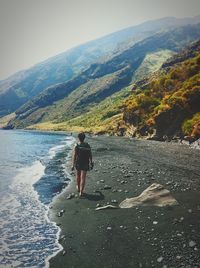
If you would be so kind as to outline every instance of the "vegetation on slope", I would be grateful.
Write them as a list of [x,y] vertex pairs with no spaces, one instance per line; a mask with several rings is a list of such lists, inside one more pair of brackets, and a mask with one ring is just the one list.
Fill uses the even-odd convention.
[[[200,36],[200,29],[199,25],[189,25],[187,26],[160,33],[150,37],[134,45],[130,48],[116,55],[104,62],[92,64],[89,68],[73,79],[65,83],[50,87],[18,109],[16,112],[16,119],[10,122],[10,126],[17,127],[25,127],[29,125],[46,121],[57,119],[58,122],[66,121],[83,113],[89,111],[90,107],[98,103],[107,97],[120,90],[124,87],[129,85],[134,76],[135,72],[141,65],[143,62],[143,70],[144,68],[144,60],[146,55],[163,51],[167,49],[173,51],[177,51],[182,47],[192,40],[194,40]],[[107,85],[107,77],[111,77],[112,82]],[[71,101],[76,94],[77,100]],[[98,86],[98,81],[101,81],[100,86]],[[97,86],[95,89],[95,82]]]
[[[200,108],[200,42],[196,42],[187,52],[180,53],[178,63],[173,62],[171,66],[168,62],[167,69],[163,75],[159,75],[142,88],[142,90],[138,89],[134,92],[126,102],[126,105],[123,117],[126,123],[132,127],[132,136],[150,136],[152,135],[158,139],[163,139],[164,135],[172,139],[176,135],[180,136],[185,135],[194,135],[199,137],[198,131],[194,132],[194,126],[198,124]],[[192,55],[188,56],[190,54],[189,51],[191,51]]]
[[3,117],[4,118],[0,118],[0,129],[6,127],[7,127],[7,126],[10,121],[11,120],[15,118],[15,113],[12,113],[8,115]]
[[200,18],[199,17],[180,19],[170,17],[146,22],[136,26],[130,27],[95,40],[71,49],[36,65],[26,70],[18,72],[7,79],[0,81],[0,117],[12,112],[41,92],[46,88],[50,86],[68,81],[87,68],[93,63],[99,61],[107,61],[111,56],[118,54],[126,49],[130,48],[134,44],[156,33],[157,31],[164,30],[178,26],[190,24],[194,24],[200,22]]
[[133,78],[133,81],[137,81],[142,79],[147,76],[159,70],[163,64],[167,59],[171,58],[171,56],[175,54],[170,50],[165,49],[167,50],[162,50],[154,53],[150,53],[146,55],[141,65],[140,66],[136,71]]
[[72,119],[59,123],[56,121],[49,121],[42,123],[38,123],[38,124],[27,127],[28,129],[51,130],[55,130],[78,131],[83,131],[99,133],[107,133],[114,134],[119,131],[119,125],[124,124],[122,119],[123,115],[123,105],[124,101],[131,93],[131,87],[128,87],[108,97],[104,100],[98,104],[90,108],[90,111],[87,112]]

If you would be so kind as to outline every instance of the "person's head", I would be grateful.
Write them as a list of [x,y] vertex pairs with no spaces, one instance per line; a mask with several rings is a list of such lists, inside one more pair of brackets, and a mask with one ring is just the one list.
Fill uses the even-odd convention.
[[80,142],[84,142],[85,138],[85,134],[82,132],[78,134],[78,138]]

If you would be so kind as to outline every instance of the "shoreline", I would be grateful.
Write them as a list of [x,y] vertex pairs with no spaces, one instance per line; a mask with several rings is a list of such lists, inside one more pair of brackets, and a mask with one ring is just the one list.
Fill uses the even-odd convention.
[[[55,222],[61,229],[59,241],[63,248],[58,254],[50,259],[50,268],[57,267],[80,267],[91,268],[91,263],[95,262],[95,267],[162,267],[166,265],[174,267],[182,262],[187,264],[187,252],[192,255],[193,264],[200,261],[196,255],[194,248],[187,247],[190,239],[199,246],[200,238],[196,231],[200,220],[197,214],[198,206],[196,198],[200,196],[198,189],[198,175],[194,175],[189,183],[179,168],[185,169],[188,164],[188,175],[193,168],[197,174],[200,171],[197,164],[192,167],[191,159],[187,159],[186,154],[194,155],[200,160],[197,150],[191,151],[188,146],[181,146],[177,143],[162,143],[154,141],[145,141],[119,137],[97,136],[86,138],[92,147],[93,151],[95,166],[93,171],[89,172],[86,184],[86,197],[82,199],[74,197],[68,200],[67,196],[71,193],[76,194],[74,178],[70,183],[55,199],[49,212],[49,218]],[[135,209],[123,209],[95,211],[96,206],[110,204],[117,205],[127,197],[137,196],[153,182],[158,182],[164,185],[175,197],[181,205],[173,209],[152,207],[139,207]],[[175,257],[170,240],[173,236],[173,219],[184,217],[184,226],[180,226],[180,233],[185,229],[184,237],[187,251],[176,241],[177,252]],[[163,241],[162,231],[167,230],[168,236],[165,242],[159,243],[153,242],[154,237]],[[195,231],[196,239],[190,228],[191,223]],[[60,210],[65,210],[61,217],[57,216]],[[152,225],[154,219],[158,220],[158,226]],[[105,185],[109,185],[112,189],[104,189]],[[153,159],[148,157],[153,151]],[[141,251],[145,260],[141,261]],[[164,258],[161,262],[157,261],[160,257]],[[172,174],[167,170],[172,167]],[[160,178],[162,173],[167,178]],[[181,254],[181,261],[176,258]],[[149,228],[151,224],[154,231]],[[177,175],[182,181],[177,180]],[[171,180],[170,175],[175,176]],[[133,246],[136,242],[138,247]],[[176,157],[177,150],[180,151]],[[165,250],[160,249],[162,245]],[[179,157],[183,154],[183,159]],[[105,180],[101,184],[100,180]],[[126,182],[121,184],[121,180]],[[115,204],[111,200],[116,200]],[[187,212],[191,209],[192,213]]]
[[[152,141],[164,143],[170,143],[175,144],[186,145],[191,148],[196,149],[200,149],[200,138],[196,138],[196,140],[190,143],[189,141],[184,139],[182,140],[179,138],[175,140],[169,140],[151,139],[153,138],[149,139],[147,137],[141,138],[143,137],[134,137],[126,136],[110,135],[109,133],[101,134],[96,134],[92,132],[84,132],[90,137],[102,137],[100,136],[107,137],[116,137],[120,138],[131,139],[141,141]],[[7,131],[20,131],[42,133],[57,134],[66,135],[70,135],[75,138],[79,132],[77,131],[55,130],[35,129],[8,129],[0,128],[0,130]]]
[[[70,158],[72,154],[72,149],[75,142],[75,138],[74,140],[70,146],[70,150],[67,156],[66,168],[65,168],[67,176],[69,179],[67,186],[58,194],[54,196],[51,202],[47,207],[46,215],[47,221],[51,222],[58,230],[57,234],[56,235],[56,241],[55,241],[59,248],[58,250],[51,255],[46,258],[45,261],[45,268],[49,268],[50,264],[50,260],[56,256],[57,254],[63,250],[63,247],[61,243],[59,243],[60,235],[62,231],[60,227],[61,226],[56,225],[56,222],[51,220],[49,216],[49,215],[52,205],[55,201],[66,189],[70,187],[70,185],[72,182],[72,176],[69,171],[69,168]],[[59,134],[70,134],[62,131],[63,132]],[[52,134],[52,132],[49,131],[47,132]]]

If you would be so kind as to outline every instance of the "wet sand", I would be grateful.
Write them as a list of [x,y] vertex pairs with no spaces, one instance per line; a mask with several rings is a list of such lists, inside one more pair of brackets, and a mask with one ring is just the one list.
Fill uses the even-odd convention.
[[[70,193],[76,194],[75,180],[55,199],[49,214],[50,219],[56,222],[61,228],[60,241],[64,249],[50,260],[50,268],[104,268],[123,267],[127,268],[150,267],[188,267],[200,267],[200,234],[199,230],[200,222],[200,151],[175,143],[164,143],[153,141],[141,141],[127,138],[99,136],[87,139],[92,148],[95,165],[94,169],[88,173],[84,198],[75,197],[67,199]],[[140,206],[127,209],[113,209],[96,211],[95,208],[102,205],[111,204],[116,206],[127,197],[137,196],[154,182],[162,184],[169,190],[179,203],[176,207],[154,207],[150,206],[144,207]],[[58,214],[62,209],[65,213]]]

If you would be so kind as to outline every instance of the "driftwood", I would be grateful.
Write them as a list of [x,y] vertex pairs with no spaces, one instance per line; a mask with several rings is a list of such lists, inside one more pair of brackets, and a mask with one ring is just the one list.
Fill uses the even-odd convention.
[[99,207],[94,210],[98,210],[111,209],[115,209],[119,207],[111,205],[107,205],[105,206]]

